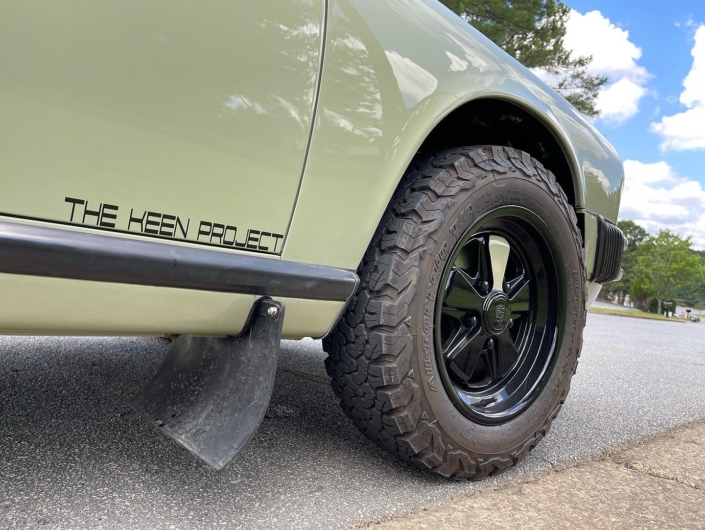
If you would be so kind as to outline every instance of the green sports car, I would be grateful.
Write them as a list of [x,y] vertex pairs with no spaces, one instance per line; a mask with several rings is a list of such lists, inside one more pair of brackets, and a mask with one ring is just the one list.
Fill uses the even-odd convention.
[[616,224],[624,173],[618,154],[588,120],[528,70],[435,0],[122,1],[118,2],[25,0],[0,4],[0,332],[5,334],[166,335],[173,341],[163,366],[131,404],[157,427],[217,469],[222,467],[244,447],[261,421],[271,396],[280,339],[323,338],[327,369],[344,411],[367,437],[406,460],[446,477],[478,479],[516,464],[545,436],[566,398],[580,353],[587,308],[603,284],[619,278],[624,239]]

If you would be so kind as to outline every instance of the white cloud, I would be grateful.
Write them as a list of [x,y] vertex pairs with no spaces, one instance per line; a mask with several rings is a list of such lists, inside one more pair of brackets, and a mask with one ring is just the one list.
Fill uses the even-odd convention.
[[656,184],[677,184],[680,180],[669,165],[663,161],[656,163],[652,163],[648,164],[632,160],[628,160],[624,162],[625,172],[629,174],[630,181],[651,185]]
[[601,90],[596,103],[603,120],[615,123],[623,123],[638,113],[640,100],[648,93],[645,87],[650,75],[645,68],[636,62],[642,57],[642,50],[629,40],[629,32],[618,27],[597,10],[582,14],[572,9],[566,24],[566,34],[564,40],[564,46],[576,56],[593,56],[587,71],[593,75],[602,75],[608,77],[608,85]]
[[677,232],[683,236],[692,236],[695,248],[705,248],[705,191],[699,182],[678,176],[666,162],[647,164],[627,159],[624,163],[625,173],[625,183],[620,212],[620,218],[632,219],[651,232],[667,228]]
[[690,14],[681,21],[679,21],[675,22],[675,26],[679,28],[696,28],[698,25],[695,21],[692,15],[693,14]]
[[615,78],[627,77],[636,79],[649,77],[645,68],[636,64],[642,55],[642,50],[629,40],[629,32],[619,28],[597,10],[589,12],[583,15],[572,9],[566,25],[566,35],[564,39],[564,45],[576,54],[582,56],[591,55],[593,59],[588,70],[592,73],[605,75]]
[[700,25],[695,33],[695,43],[691,53],[693,57],[693,65],[683,83],[684,89],[680,96],[679,101],[688,109],[683,112],[670,116],[663,117],[660,122],[652,123],[651,130],[662,137],[661,150],[680,150],[701,149],[705,148],[705,25]]
[[597,106],[600,110],[602,119],[618,123],[623,123],[638,113],[640,100],[646,94],[647,89],[643,86],[629,78],[624,77],[602,89],[597,98]]

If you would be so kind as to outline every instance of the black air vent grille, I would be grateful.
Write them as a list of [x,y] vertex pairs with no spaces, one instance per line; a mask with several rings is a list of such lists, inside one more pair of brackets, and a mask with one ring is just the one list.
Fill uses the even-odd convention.
[[606,283],[615,280],[619,278],[622,259],[625,243],[624,237],[620,229],[600,216],[597,216],[597,247],[594,270],[591,281],[599,283]]

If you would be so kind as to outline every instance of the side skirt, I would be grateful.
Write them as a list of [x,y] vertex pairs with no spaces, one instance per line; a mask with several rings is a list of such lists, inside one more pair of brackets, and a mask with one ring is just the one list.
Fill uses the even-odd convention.
[[84,280],[269,296],[346,302],[355,292],[359,278],[354,271],[231,252],[196,248],[25,224],[0,221],[0,273]]

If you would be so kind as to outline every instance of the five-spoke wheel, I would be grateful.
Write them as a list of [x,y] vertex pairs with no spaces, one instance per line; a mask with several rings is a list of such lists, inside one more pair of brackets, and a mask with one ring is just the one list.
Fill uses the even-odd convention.
[[515,217],[496,219],[479,229],[472,230],[461,239],[447,265],[438,299],[436,319],[436,347],[447,385],[462,411],[476,420],[491,423],[505,420],[519,412],[532,398],[537,388],[537,382],[551,359],[556,335],[555,302],[557,286],[549,249],[542,241],[539,233],[525,220]]

